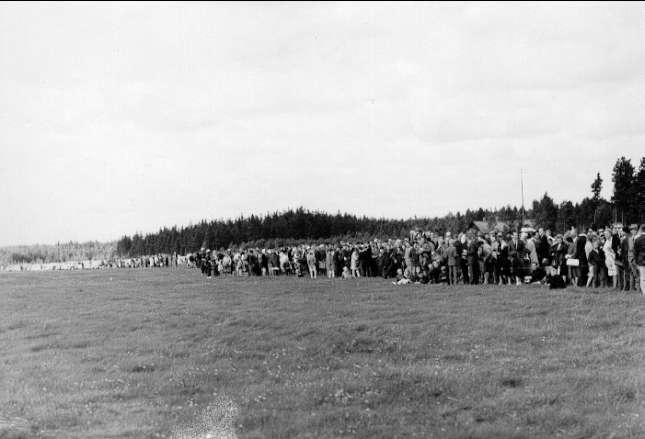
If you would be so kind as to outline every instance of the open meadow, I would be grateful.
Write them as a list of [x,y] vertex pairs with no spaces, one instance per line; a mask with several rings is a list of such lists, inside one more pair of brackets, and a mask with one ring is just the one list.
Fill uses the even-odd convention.
[[203,279],[196,270],[153,269],[0,274],[0,438],[117,438],[196,437],[208,431],[215,437],[261,438],[556,438],[644,438],[645,430],[645,298],[636,294],[574,289],[553,291],[540,287],[448,287],[436,285],[394,286],[384,279],[336,280],[233,278]]

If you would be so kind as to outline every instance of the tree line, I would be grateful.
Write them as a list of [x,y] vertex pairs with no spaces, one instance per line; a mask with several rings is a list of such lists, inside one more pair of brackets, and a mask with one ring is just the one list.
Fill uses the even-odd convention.
[[449,214],[443,217],[398,219],[374,218],[343,213],[330,214],[324,212],[307,210],[303,207],[262,215],[241,216],[235,219],[207,221],[185,227],[165,227],[154,233],[143,235],[124,236],[117,243],[117,254],[121,256],[134,256],[158,253],[174,253],[183,254],[204,248],[217,249],[240,245],[266,247],[278,247],[295,244],[306,241],[316,243],[352,239],[366,240],[374,238],[398,238],[407,235],[411,229],[431,230],[441,232],[450,231],[454,233],[465,230],[473,221],[503,221],[517,227],[523,218],[531,218],[539,225],[557,232],[564,232],[573,226],[579,228],[603,226],[616,222],[628,223],[645,221],[645,156],[636,170],[629,159],[620,156],[613,169],[612,180],[614,184],[613,195],[609,201],[601,197],[603,180],[598,172],[590,187],[592,195],[579,202],[564,201],[558,204],[546,193],[540,200],[534,200],[527,210],[510,205],[497,209],[485,209],[467,210],[463,213]]
[[47,244],[42,244],[19,246],[13,246],[0,248],[0,264],[46,263],[53,262],[79,261],[90,260],[105,260],[115,257],[117,244],[115,241],[103,243],[96,241],[85,242],[81,243],[71,241],[51,245]]
[[205,248],[216,249],[242,245],[254,247],[278,247],[306,242],[315,243],[344,240],[366,240],[376,238],[399,238],[407,235],[411,229],[459,232],[464,230],[474,221],[503,221],[514,227],[518,226],[522,218],[531,218],[537,225],[562,233],[572,227],[602,226],[616,222],[625,224],[645,222],[645,156],[641,160],[637,169],[626,157],[620,157],[615,163],[612,174],[613,192],[609,200],[602,198],[601,193],[604,181],[598,173],[590,186],[590,194],[579,202],[565,201],[557,204],[546,192],[540,200],[533,201],[526,210],[509,205],[496,209],[476,209],[440,217],[399,219],[373,218],[343,213],[332,214],[300,208],[227,220],[204,221],[184,227],[164,227],[155,233],[124,236],[116,242],[91,242],[81,243],[71,242],[48,245],[20,246],[0,248],[0,264],[37,262],[41,263],[72,260],[107,259],[161,253],[174,253],[183,254]]

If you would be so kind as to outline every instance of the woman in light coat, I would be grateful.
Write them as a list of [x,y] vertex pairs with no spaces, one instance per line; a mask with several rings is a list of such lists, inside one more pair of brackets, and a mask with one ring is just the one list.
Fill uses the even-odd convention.
[[353,277],[360,277],[360,274],[358,268],[359,258],[359,254],[357,248],[353,248],[350,261],[351,273]]
[[334,250],[332,246],[327,246],[326,253],[325,267],[328,279],[335,278],[336,267],[335,264],[335,257]]

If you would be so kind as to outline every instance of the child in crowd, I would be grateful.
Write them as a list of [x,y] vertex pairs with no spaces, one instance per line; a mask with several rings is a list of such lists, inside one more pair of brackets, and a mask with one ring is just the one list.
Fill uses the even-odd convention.
[[404,272],[400,267],[397,271],[396,280],[391,283],[394,285],[406,285],[412,282],[409,278],[408,271]]
[[428,284],[430,280],[428,274],[427,270],[423,270],[421,266],[415,268],[417,268],[416,278],[415,279],[415,283],[420,284]]
[[559,274],[557,268],[552,266],[548,268],[548,273],[546,277],[546,284],[549,285],[549,289],[562,289],[566,288],[565,276]]
[[449,283],[448,280],[448,274],[445,266],[441,266],[440,269],[439,279],[438,279],[440,284],[442,284],[446,285]]

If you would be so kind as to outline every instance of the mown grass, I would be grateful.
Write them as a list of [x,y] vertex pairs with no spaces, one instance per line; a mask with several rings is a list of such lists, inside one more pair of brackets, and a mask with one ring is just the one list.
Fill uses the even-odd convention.
[[0,428],[0,438],[140,438],[171,437],[173,431],[198,424],[207,406],[230,403],[236,407],[231,421],[239,438],[394,438],[401,437],[470,438],[645,438],[645,301],[642,296],[605,291],[551,291],[538,287],[444,287],[439,285],[395,287],[383,280],[225,279],[204,279],[195,271],[122,271],[54,273],[21,273],[0,275],[0,419],[20,419],[27,425],[20,429]]

